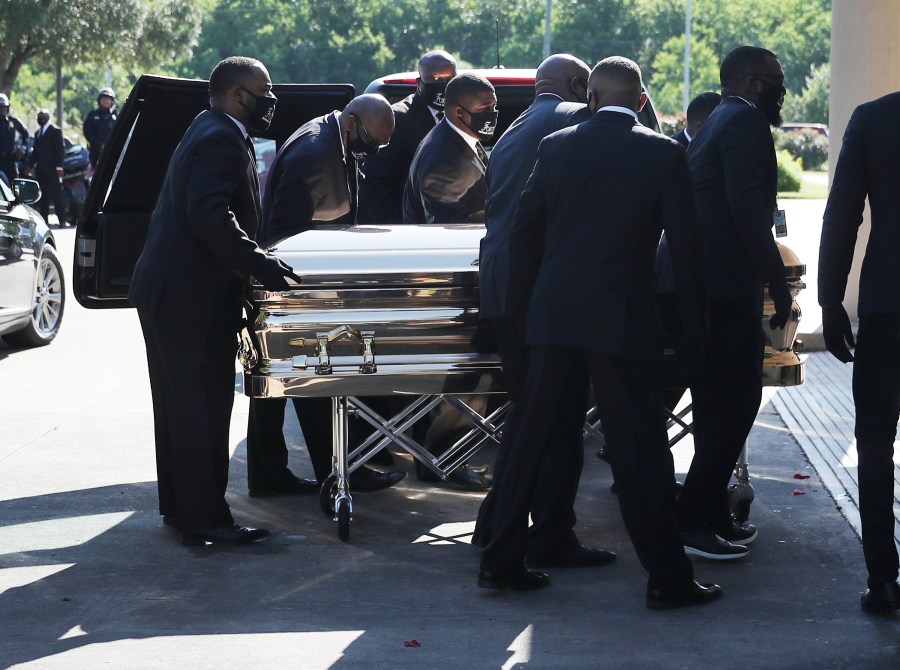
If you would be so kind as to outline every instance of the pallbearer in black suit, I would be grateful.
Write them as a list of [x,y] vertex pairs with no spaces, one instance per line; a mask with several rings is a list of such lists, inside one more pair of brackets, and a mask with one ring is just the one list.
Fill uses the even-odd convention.
[[[520,328],[507,316],[506,297],[509,287],[509,238],[522,192],[534,166],[540,141],[548,134],[591,118],[586,106],[589,69],[584,62],[570,55],[551,55],[536,70],[536,96],[534,102],[514,122],[493,147],[487,173],[488,191],[485,214],[486,234],[482,242],[479,267],[480,318],[489,321],[496,338],[503,366],[504,383],[511,405],[494,469],[494,483],[502,477],[509,448],[513,442],[521,408],[527,361]],[[564,403],[562,410],[576,414],[560,421],[560,426],[572,430],[558,432],[552,438],[560,447],[544,461],[536,493],[528,542],[529,561],[534,564],[596,565],[611,562],[615,554],[580,547],[573,529],[576,521],[573,507],[583,464],[582,429],[588,380],[586,372],[572,382],[573,401]],[[492,514],[495,493],[492,489],[481,505],[472,542],[485,547],[490,539]]]
[[403,193],[413,156],[422,140],[444,116],[446,84],[457,74],[455,57],[444,51],[430,51],[421,57],[418,63],[417,89],[415,93],[392,105],[395,121],[395,128],[390,143],[375,155],[366,158],[361,169],[364,178],[360,180],[358,224],[391,224],[402,223]]
[[733,521],[726,490],[736,461],[754,423],[761,400],[764,335],[761,322],[765,283],[776,306],[770,325],[783,328],[791,313],[792,297],[785,278],[784,266],[772,233],[776,205],[777,167],[770,127],[781,125],[780,111],[785,93],[783,70],[773,53],[757,47],[743,46],[730,51],[720,67],[723,99],[692,141],[688,153],[704,240],[705,266],[711,279],[709,315],[710,341],[707,363],[699,380],[692,384],[695,454],[679,498],[680,524],[687,553],[723,561],[746,556],[747,546],[756,536],[756,528]]
[[197,115],[174,153],[149,225],[147,240],[135,268],[128,299],[137,308],[145,338],[153,403],[160,510],[166,524],[182,531],[182,544],[245,544],[269,535],[265,530],[236,526],[225,498],[229,461],[229,429],[234,393],[234,366],[242,317],[241,294],[251,274],[270,291],[290,290],[287,277],[300,281],[287,266],[254,243],[261,215],[255,157],[248,132],[265,132],[271,120],[276,101],[267,69],[256,59],[233,57],[221,61],[211,73],[209,86],[211,110]]
[[861,599],[862,610],[882,614],[900,610],[900,586],[898,582],[898,554],[894,538],[896,523],[894,512],[894,443],[900,409],[900,281],[896,264],[900,253],[900,126],[900,93],[894,93],[857,107],[847,125],[825,212],[820,246],[818,296],[823,312],[823,333],[827,349],[844,363],[855,360],[848,347],[854,345],[849,317],[842,304],[866,201],[871,208],[871,229],[862,267],[858,300],[859,325],[853,379],[853,390],[856,414],[855,434],[858,455],[859,495],[863,550],[868,574],[867,589]]
[[691,100],[686,111],[686,125],[684,129],[672,136],[672,137],[686,148],[715,108],[720,103],[722,98],[720,94],[712,91],[708,91],[700,94]]
[[492,139],[497,119],[497,99],[493,86],[485,79],[473,73],[464,73],[454,78],[447,86],[445,97],[446,117],[422,141],[413,159],[404,192],[403,222],[407,224],[456,223],[483,222],[486,189],[485,174],[488,159],[480,141]]
[[[358,161],[377,154],[391,139],[394,126],[393,113],[386,99],[379,95],[362,95],[351,101],[345,109],[309,121],[292,134],[279,151],[271,168],[263,200],[263,213],[258,240],[263,247],[272,247],[287,238],[324,223],[352,225],[355,221],[357,208]],[[332,410],[330,398],[294,398],[293,402],[314,470],[316,481],[299,479],[288,468],[288,453],[283,432],[286,398],[268,399],[251,398],[248,423],[247,456],[249,494],[255,497],[315,493],[332,470]],[[350,476],[350,487],[359,492],[387,488],[406,477],[403,471],[381,473],[363,465]]]
[[[422,141],[413,159],[404,193],[403,223],[408,224],[440,224],[478,222],[483,221],[485,203],[487,158],[481,141],[492,139],[497,119],[497,99],[493,86],[485,79],[473,73],[464,73],[449,81],[445,93],[445,118]],[[442,403],[428,430],[425,445],[432,453],[440,453],[467,433],[472,428],[455,410]],[[490,488],[492,479],[486,467],[475,468],[465,463],[450,473],[447,481],[464,488],[478,490]],[[483,415],[487,412],[488,400],[483,396],[466,396],[461,399]],[[419,479],[429,481],[437,478],[417,461],[416,466]]]
[[602,60],[590,74],[588,104],[594,116],[583,124],[556,132],[542,141],[510,235],[510,290],[507,313],[525,328],[525,344],[531,348],[523,417],[502,478],[497,484],[494,526],[491,540],[482,557],[478,586],[491,588],[536,589],[550,583],[547,575],[525,569],[527,528],[541,467],[550,452],[565,446],[550,440],[567,414],[560,406],[571,399],[570,381],[576,372],[587,368],[594,384],[625,525],[642,565],[648,570],[647,606],[655,609],[707,603],[721,595],[720,587],[695,583],[691,564],[682,547],[675,517],[674,470],[663,421],[660,331],[653,304],[653,260],[661,230],[666,229],[673,252],[686,333],[702,342],[704,326],[700,256],[702,252],[684,151],[677,143],[639,125],[636,115],[645,102],[639,67],[627,58],[613,57]]
[[42,196],[39,205],[39,211],[42,217],[48,222],[50,201],[53,202],[55,212],[60,226],[66,226],[67,221],[65,203],[62,192],[61,179],[64,173],[63,164],[65,153],[63,138],[61,130],[50,122],[50,113],[48,109],[43,109],[38,112],[37,121],[39,127],[35,134],[34,144],[31,159],[33,163],[36,177],[41,187]]

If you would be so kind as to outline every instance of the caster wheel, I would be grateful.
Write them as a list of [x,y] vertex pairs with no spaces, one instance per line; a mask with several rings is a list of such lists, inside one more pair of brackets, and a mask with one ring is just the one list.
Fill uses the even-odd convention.
[[330,475],[323,483],[320,489],[319,496],[319,501],[322,511],[328,516],[334,516],[335,512],[334,502],[337,491],[337,487],[336,483],[337,479],[335,475]]
[[750,509],[751,501],[743,500],[738,502],[732,512],[734,517],[737,522],[742,524],[748,520],[750,513]]
[[341,542],[346,542],[349,540],[350,530],[350,512],[349,501],[345,499],[339,502],[337,511],[338,525],[338,536]]

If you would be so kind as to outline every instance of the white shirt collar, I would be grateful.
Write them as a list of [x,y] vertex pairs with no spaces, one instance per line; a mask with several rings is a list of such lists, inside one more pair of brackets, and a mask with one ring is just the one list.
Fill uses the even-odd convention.
[[683,132],[689,144],[692,140],[693,138],[689,133],[687,128],[685,128]]
[[245,141],[248,137],[248,133],[243,123],[234,117],[226,113],[226,116],[232,120],[238,127]]
[[758,107],[752,102],[740,96],[736,95],[730,95],[732,96],[727,96],[729,97],[738,99],[742,101],[748,105],[754,108]]
[[47,122],[39,127],[39,131],[42,135],[48,129],[51,124],[50,120],[47,121]]
[[455,132],[465,139],[467,143],[471,148],[473,152],[477,154],[476,147],[479,141],[477,138],[474,138],[464,132],[448,120],[447,121],[445,116],[445,121],[453,130]]
[[636,120],[638,119],[637,113],[630,109],[625,107],[610,105],[611,106],[606,106],[599,109],[598,112],[614,112],[626,114],[632,117]]
[[547,97],[551,97],[556,98],[561,101],[565,100],[560,96],[556,94],[547,92],[549,93],[542,93],[537,96],[537,98]]
[[439,113],[444,114],[444,110],[437,110],[429,105],[425,105],[431,114],[436,125],[439,121],[437,116]]

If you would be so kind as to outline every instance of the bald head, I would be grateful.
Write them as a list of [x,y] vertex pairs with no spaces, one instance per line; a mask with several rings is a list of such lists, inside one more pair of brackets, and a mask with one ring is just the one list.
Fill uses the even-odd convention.
[[592,112],[606,106],[620,106],[637,112],[641,110],[646,100],[646,96],[642,90],[642,78],[639,66],[633,61],[623,57],[613,56],[601,60],[590,73],[588,85],[589,95],[589,105]]
[[448,80],[456,75],[456,59],[448,52],[441,50],[434,50],[423,55],[418,62],[418,73],[421,80],[426,83],[430,83],[438,79],[444,79]]
[[340,117],[341,132],[346,139],[344,144],[350,151],[357,152],[353,147],[359,147],[361,154],[363,148],[372,149],[372,153],[376,153],[378,147],[388,144],[394,129],[394,116],[392,108],[386,99],[379,94],[363,94],[353,99],[344,109]]
[[575,57],[568,54],[556,54],[550,56],[541,63],[536,72],[535,81],[536,95],[547,94],[557,95],[567,102],[587,103],[587,83],[590,71],[586,63]]

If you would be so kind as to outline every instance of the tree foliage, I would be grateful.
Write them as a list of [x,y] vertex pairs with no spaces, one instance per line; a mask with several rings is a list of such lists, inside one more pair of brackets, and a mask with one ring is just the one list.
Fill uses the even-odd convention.
[[58,59],[65,65],[84,62],[102,65],[112,63],[146,67],[158,66],[189,54],[195,41],[199,23],[195,3],[188,0],[61,0],[2,0],[2,21],[0,25],[0,90],[10,93],[23,66],[27,64],[45,68],[54,67]]

